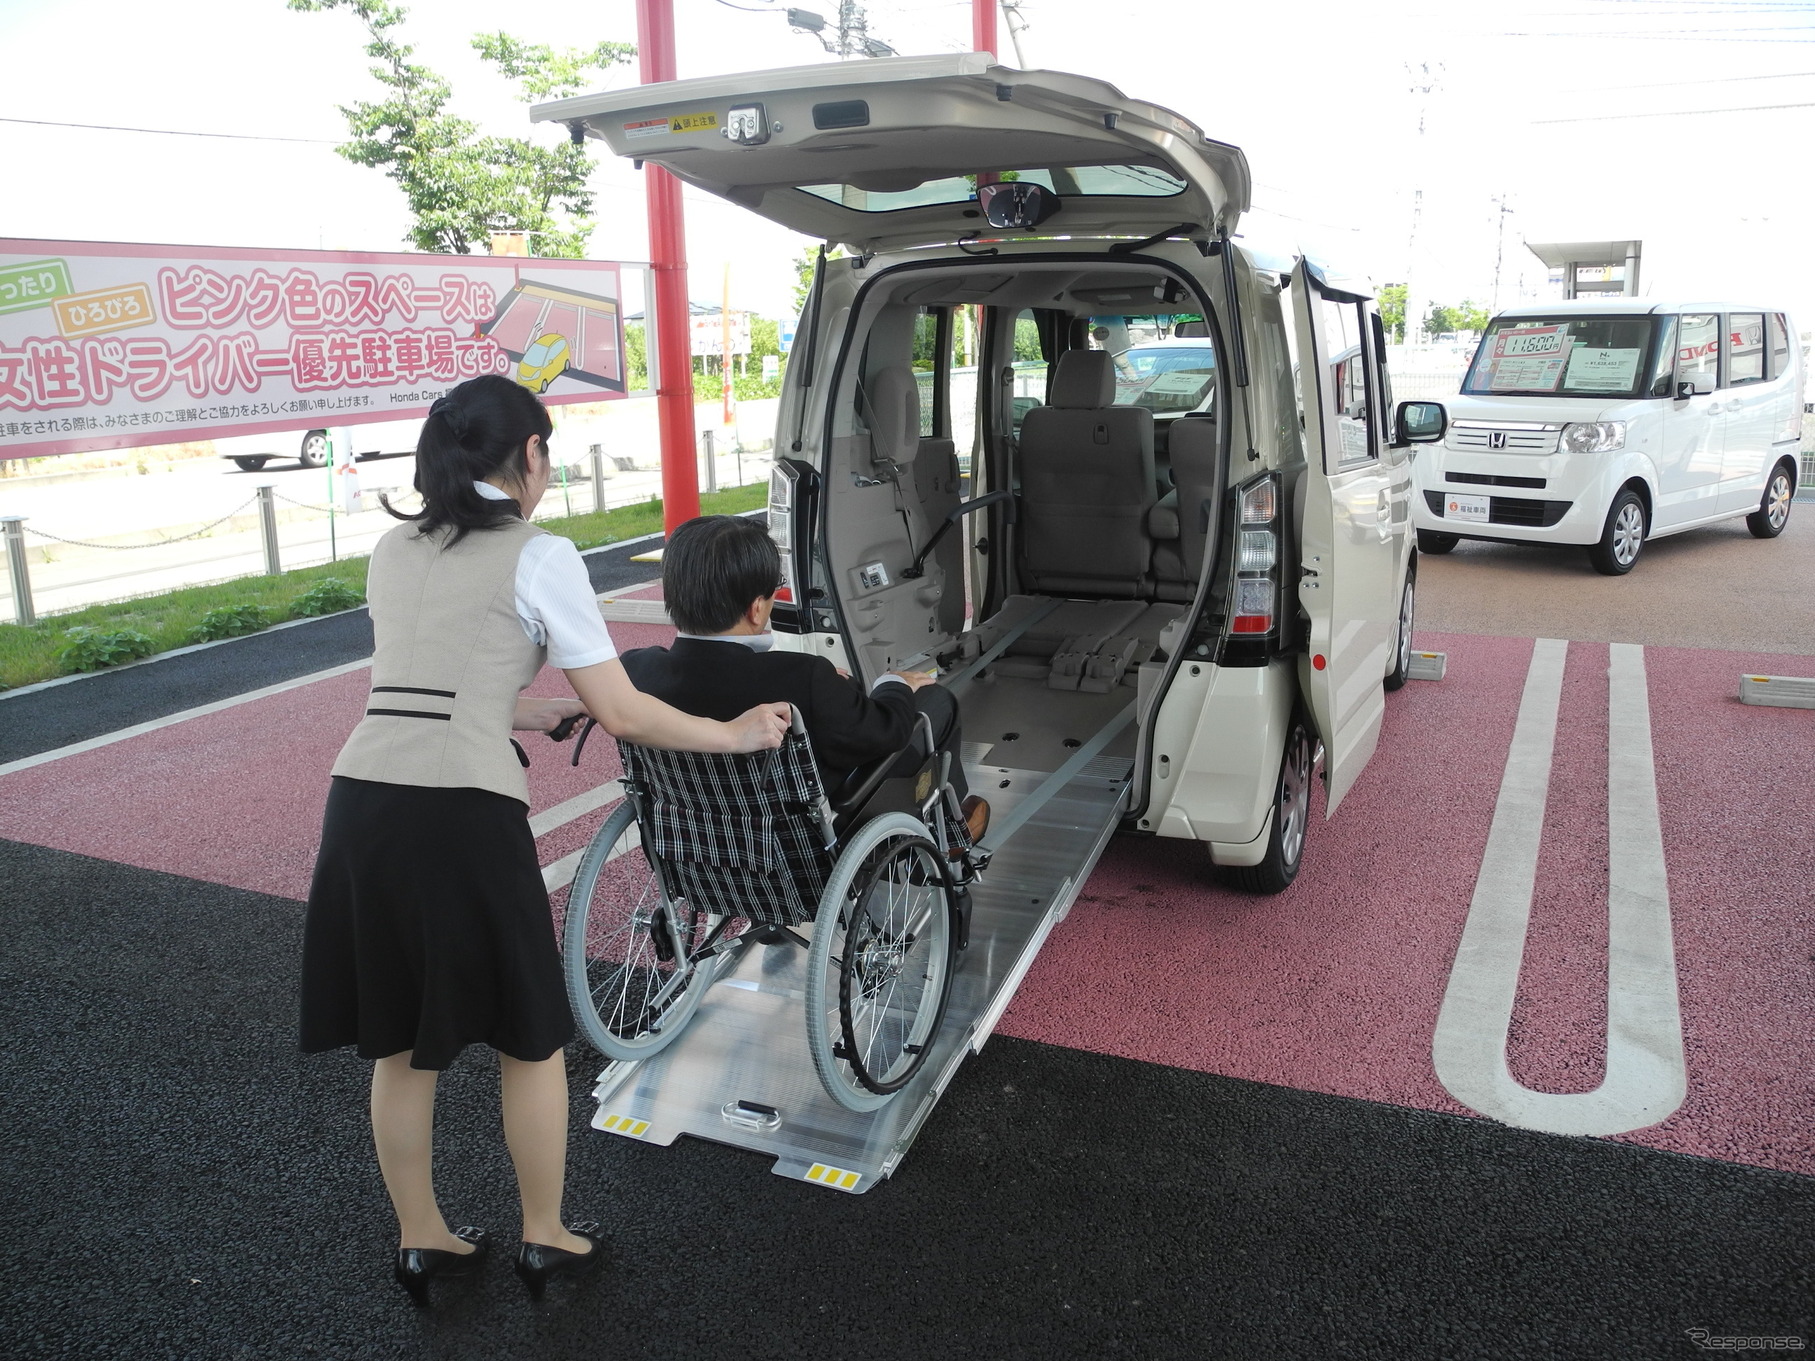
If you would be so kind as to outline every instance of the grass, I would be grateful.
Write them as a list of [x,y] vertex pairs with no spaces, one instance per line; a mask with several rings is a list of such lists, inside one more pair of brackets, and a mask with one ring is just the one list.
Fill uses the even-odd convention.
[[[133,632],[150,638],[154,654],[188,645],[210,611],[239,610],[249,606],[267,608],[274,620],[289,619],[299,598],[323,581],[336,580],[364,595],[367,559],[359,557],[270,576],[254,576],[84,609],[41,619],[34,627],[0,623],[0,689],[23,686],[85,669],[80,659],[94,650],[78,648],[70,655],[71,638],[71,629],[89,629],[98,633]],[[585,549],[662,531],[661,500],[645,502],[586,515],[537,521],[540,527],[574,540]],[[766,499],[766,484],[759,483],[701,496],[702,513],[736,513],[759,508]]]

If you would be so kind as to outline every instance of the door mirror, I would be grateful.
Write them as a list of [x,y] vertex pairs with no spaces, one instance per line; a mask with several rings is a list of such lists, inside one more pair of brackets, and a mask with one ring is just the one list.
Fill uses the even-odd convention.
[[1704,372],[1696,372],[1679,376],[1676,385],[1676,400],[1685,401],[1697,395],[1705,395],[1713,392],[1715,388],[1712,376]]
[[979,185],[977,192],[978,203],[987,222],[995,228],[1023,230],[1038,226],[1058,212],[1061,205],[1058,196],[1040,184],[1023,181],[1008,181]]
[[1442,439],[1447,429],[1447,410],[1441,403],[1418,401],[1405,401],[1398,405],[1396,416],[1399,445],[1432,442]]

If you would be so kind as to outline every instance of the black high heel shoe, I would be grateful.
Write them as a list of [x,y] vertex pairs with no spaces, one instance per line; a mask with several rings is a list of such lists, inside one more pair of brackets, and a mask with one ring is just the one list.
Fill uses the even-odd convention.
[[547,1245],[525,1242],[520,1245],[514,1270],[534,1302],[543,1298],[547,1282],[553,1276],[564,1274],[577,1274],[597,1268],[605,1255],[604,1237],[601,1225],[595,1222],[568,1224],[568,1231],[592,1243],[591,1251],[584,1253],[574,1252]]
[[490,1242],[484,1229],[471,1226],[463,1226],[453,1231],[453,1237],[474,1245],[474,1252],[465,1253],[436,1249],[400,1249],[395,1256],[394,1277],[419,1308],[430,1305],[429,1283],[433,1278],[465,1276],[475,1271],[487,1255]]

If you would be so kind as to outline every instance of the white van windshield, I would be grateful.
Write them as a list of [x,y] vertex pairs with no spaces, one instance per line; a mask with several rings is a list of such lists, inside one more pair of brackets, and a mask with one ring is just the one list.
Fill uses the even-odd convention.
[[1462,392],[1473,395],[1531,395],[1577,397],[1638,397],[1650,389],[1650,360],[1660,319],[1652,315],[1604,317],[1496,318],[1482,337]]

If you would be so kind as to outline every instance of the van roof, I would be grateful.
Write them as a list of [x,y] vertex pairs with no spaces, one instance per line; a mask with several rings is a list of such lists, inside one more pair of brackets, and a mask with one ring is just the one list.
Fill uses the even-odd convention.
[[1531,303],[1501,309],[1495,316],[1510,318],[1564,316],[1576,314],[1604,316],[1646,314],[1672,315],[1686,313],[1735,312],[1767,312],[1784,310],[1754,302],[1748,303],[1712,300],[1662,301],[1614,296]]

